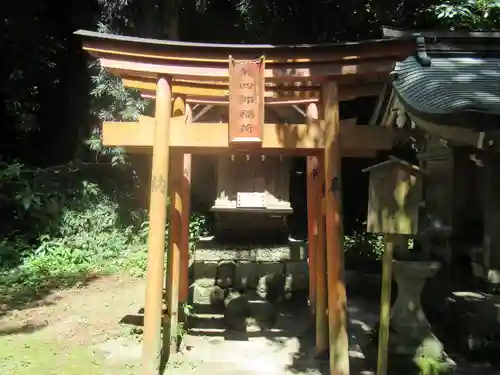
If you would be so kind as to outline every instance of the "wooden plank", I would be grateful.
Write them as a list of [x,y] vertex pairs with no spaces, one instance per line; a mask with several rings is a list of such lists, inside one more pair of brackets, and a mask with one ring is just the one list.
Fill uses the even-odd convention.
[[[189,85],[174,84],[172,88],[173,94],[183,95],[187,95],[224,97],[228,96],[229,92],[228,86],[208,84],[192,83]],[[143,93],[147,93],[154,98],[156,82],[149,80],[138,80],[138,79],[123,77],[122,81],[125,87],[136,89]]]
[[343,279],[343,272],[341,198],[341,136],[342,138],[339,116],[339,107],[337,85],[333,82],[326,82],[323,87],[322,105],[324,109],[324,120],[326,124],[325,145],[325,159],[324,163],[325,177],[326,240],[327,266],[328,310],[330,375],[349,375],[349,363],[346,306],[346,290]]
[[170,80],[166,78],[159,78],[157,89],[157,103],[155,117],[155,126],[151,127],[158,136],[154,137],[152,163],[151,194],[150,199],[149,222],[148,253],[146,283],[146,293],[144,319],[143,356],[144,375],[159,374],[160,364],[162,344],[161,339],[162,311],[164,275],[165,232],[167,201],[167,178],[169,171],[169,128],[171,109],[171,101]]
[[[325,121],[315,121],[310,126],[306,124],[295,124],[291,125],[266,123],[263,127],[263,138],[262,149],[320,149],[325,147]],[[180,116],[172,118],[170,129],[170,143],[171,147],[215,149],[223,149],[229,147],[227,123],[196,123],[186,126],[184,117]],[[360,126],[355,124],[355,119],[341,120],[340,131],[342,135],[341,146],[343,151],[352,150],[389,150],[392,146],[395,132],[393,129],[371,126]],[[138,122],[103,122],[103,145],[108,146],[139,147],[152,146],[154,138],[154,127],[150,118],[141,117]]]
[[228,132],[229,142],[233,144],[262,143],[262,128],[264,121],[264,77],[263,75],[265,67],[263,58],[254,60],[237,60],[230,57],[229,62],[229,85],[230,89],[229,98],[229,127]]
[[[294,99],[285,97],[283,98],[279,98],[270,97],[268,94],[265,98],[265,102],[266,106],[280,106],[282,105],[287,106],[301,104],[315,103],[319,101],[319,99],[313,97],[307,98],[301,98],[299,97]],[[200,96],[190,96],[187,102],[191,103],[222,106],[227,106],[228,102],[227,98],[223,97],[212,97],[212,98]],[[146,93],[142,93],[141,96],[149,99],[154,98],[154,95],[152,96]]]
[[[229,87],[227,82],[207,83],[193,81],[189,82],[176,81],[172,88],[173,94],[188,96],[190,100],[200,100],[212,98],[222,105],[228,105]],[[266,99],[266,104],[288,104],[288,101],[313,100],[318,101],[320,94],[320,86],[299,86],[293,85],[287,86],[281,85],[273,87],[266,86],[264,96]],[[339,89],[340,100],[342,101],[355,99],[359,97],[379,95],[385,86],[385,82],[376,82],[372,83],[360,83],[353,85],[342,85]],[[144,97],[151,98],[155,98],[156,86],[155,80],[140,79],[129,77],[123,77],[122,81],[125,87],[139,90]]]
[[[316,355],[322,355],[328,351],[328,328],[327,305],[327,283],[326,276],[327,272],[326,265],[325,223],[325,210],[320,207],[317,213],[317,221],[318,229],[316,263],[316,306],[315,310],[316,340]],[[324,191],[321,190],[325,183],[324,174],[324,154],[317,155],[318,169],[318,184],[321,188],[319,193],[320,205],[323,204],[324,196]]]
[[[394,69],[395,61],[389,57],[386,59],[377,59],[364,61],[356,60],[352,60],[339,63],[324,63],[318,64],[304,63],[296,65],[293,70],[293,74],[290,74],[290,66],[276,67],[265,69],[264,74],[267,81],[274,82],[291,82],[309,80],[320,80],[331,77],[338,76],[354,76],[380,74],[388,74]],[[169,62],[142,62],[132,61],[120,58],[102,57],[99,60],[102,67],[111,73],[120,76],[148,77],[152,78],[159,74],[171,75],[181,79],[187,79],[194,78],[201,79],[228,78],[228,67],[214,64],[205,66],[201,66],[185,62],[184,64]]]

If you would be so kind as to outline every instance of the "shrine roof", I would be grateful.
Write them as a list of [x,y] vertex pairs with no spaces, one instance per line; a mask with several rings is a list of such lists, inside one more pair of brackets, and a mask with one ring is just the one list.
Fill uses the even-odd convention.
[[396,62],[409,55],[414,45],[411,40],[396,38],[389,38],[351,42],[309,45],[225,44],[184,42],[133,37],[80,30],[74,33],[82,40],[84,50],[99,59],[101,66],[111,73],[122,78],[126,87],[138,89],[146,97],[155,96],[156,78],[161,75],[169,75],[173,77],[174,83],[173,91],[195,99],[200,102],[208,98],[213,102],[227,103],[228,88],[228,69],[230,58],[248,60],[265,56],[265,71],[266,103],[304,100],[317,101],[321,82],[332,77],[341,85],[351,85],[340,90],[346,100],[362,96],[377,96],[389,78],[389,74],[394,68]]
[[384,34],[391,37],[414,38],[416,45],[416,53],[397,63],[393,75],[393,84],[394,92],[398,100],[409,114],[428,122],[443,125],[466,127],[497,127],[500,116],[500,32],[419,32],[384,29]]

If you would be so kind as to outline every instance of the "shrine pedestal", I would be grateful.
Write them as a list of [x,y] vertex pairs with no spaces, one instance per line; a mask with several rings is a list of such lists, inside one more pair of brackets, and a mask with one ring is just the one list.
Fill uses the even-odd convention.
[[391,350],[398,354],[415,354],[416,350],[425,342],[431,339],[440,345],[439,341],[432,333],[430,325],[421,306],[421,293],[427,279],[436,274],[440,267],[440,263],[429,261],[393,261],[393,268],[394,275],[398,288],[398,293],[396,301],[392,307],[390,344]]

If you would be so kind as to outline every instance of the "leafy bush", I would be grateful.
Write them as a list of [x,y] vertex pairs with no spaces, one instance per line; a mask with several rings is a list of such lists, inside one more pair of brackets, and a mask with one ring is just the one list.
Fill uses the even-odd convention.
[[[345,257],[347,262],[352,261],[356,262],[357,261],[362,260],[366,261],[381,260],[384,253],[384,235],[379,233],[369,233],[359,230],[354,230],[349,234],[344,236],[344,247]],[[411,252],[414,247],[414,243],[413,239],[408,239],[408,248]],[[365,224],[358,226],[361,228],[365,228]]]
[[[59,284],[73,283],[77,279],[98,272],[125,270],[139,277],[144,274],[147,256],[146,245],[148,230],[147,212],[137,200],[145,191],[131,167],[112,167],[108,164],[93,164],[71,165],[45,169],[29,169],[18,163],[0,166],[1,237],[0,242],[0,297],[15,294],[16,290],[24,289],[33,292]],[[190,239],[195,240],[207,222],[201,215],[195,215],[190,225]],[[168,224],[164,235],[168,236]]]
[[384,239],[383,235],[379,234],[360,232],[355,231],[350,234],[344,236],[344,250],[346,259],[359,259],[378,260],[382,257],[384,250]]

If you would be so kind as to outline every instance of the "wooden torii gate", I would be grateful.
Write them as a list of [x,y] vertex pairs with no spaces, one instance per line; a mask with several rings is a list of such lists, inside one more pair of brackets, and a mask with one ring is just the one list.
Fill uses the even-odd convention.
[[[412,40],[386,39],[352,43],[290,46],[209,44],[177,42],[110,35],[81,30],[75,33],[83,42],[83,48],[98,59],[103,69],[122,78],[125,87],[138,89],[144,97],[155,98],[155,118],[143,116],[135,122],[107,122],[103,124],[103,144],[109,146],[121,146],[136,152],[152,152],[152,166],[146,295],[143,349],[144,375],[158,374],[162,352],[176,350],[176,333],[179,303],[186,301],[188,292],[188,238],[191,154],[221,153],[229,150],[307,156],[307,188],[310,276],[310,298],[316,318],[316,345],[318,353],[329,351],[331,375],[347,375],[349,371],[346,312],[346,293],[342,275],[343,267],[340,176],[342,156],[369,156],[379,150],[392,148],[394,130],[339,120],[339,101],[378,94],[387,82],[396,62],[412,52]],[[307,105],[307,120],[302,124],[265,123],[264,106]],[[191,105],[197,103],[228,106],[229,122],[197,123],[192,121]],[[168,247],[167,286],[167,311],[162,343],[161,338],[165,251]],[[167,201],[170,197],[170,235],[166,247],[164,232],[167,219]]]

